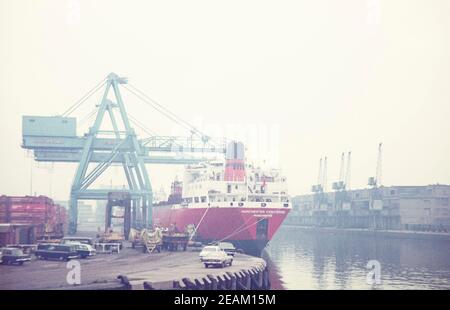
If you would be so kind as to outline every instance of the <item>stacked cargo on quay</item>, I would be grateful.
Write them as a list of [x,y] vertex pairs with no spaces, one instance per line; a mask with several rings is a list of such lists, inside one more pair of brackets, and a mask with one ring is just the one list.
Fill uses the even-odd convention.
[[31,244],[36,242],[36,240],[43,239],[61,238],[66,230],[67,216],[67,212],[65,208],[56,203],[51,199],[45,196],[6,196],[4,195],[0,197],[0,246],[4,246],[12,244]]
[[345,190],[330,192],[318,192],[313,194],[296,196],[292,198],[293,209],[286,221],[286,225],[293,225],[313,227],[348,228],[385,230],[417,231],[432,232],[450,232],[450,186],[437,184],[424,186],[395,186],[350,190]]

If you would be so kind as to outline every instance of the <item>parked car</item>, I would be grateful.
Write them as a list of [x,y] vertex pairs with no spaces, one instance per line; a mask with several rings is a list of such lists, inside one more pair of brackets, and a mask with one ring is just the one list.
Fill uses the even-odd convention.
[[78,243],[66,243],[68,244],[75,245],[77,248],[77,253],[79,254],[80,258],[84,259],[88,257],[94,256],[96,255],[96,251],[92,246],[88,244]]
[[205,246],[200,254],[200,256],[201,260],[204,264],[207,269],[210,266],[221,266],[219,267],[231,266],[233,261],[233,256],[229,255],[222,249],[218,246]]
[[80,256],[77,250],[77,245],[69,244],[38,244],[35,254],[39,259],[54,259],[65,260],[67,261],[71,259],[77,258]]
[[233,256],[235,255],[237,251],[235,247],[232,243],[228,242],[219,242],[218,246],[223,250],[229,255]]
[[14,264],[23,265],[24,262],[32,260],[30,256],[26,254],[24,254],[22,250],[17,248],[4,248],[1,250],[0,259],[0,263],[9,265]]
[[207,246],[203,247],[203,248],[199,254],[200,261],[203,261],[203,259],[208,253],[218,251],[220,248],[217,246],[209,245],[211,246]]
[[62,244],[74,243],[78,243],[87,244],[92,246],[94,245],[94,241],[93,238],[85,237],[77,237],[73,236],[71,237],[64,237],[61,241]]

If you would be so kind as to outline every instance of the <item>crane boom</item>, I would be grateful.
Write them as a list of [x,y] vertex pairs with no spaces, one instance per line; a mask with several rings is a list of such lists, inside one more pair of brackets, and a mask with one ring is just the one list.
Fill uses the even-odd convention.
[[379,143],[378,150],[378,156],[377,160],[376,173],[375,177],[370,177],[368,181],[368,185],[375,188],[382,185],[382,143]]
[[341,161],[340,165],[339,180],[337,181],[342,182],[344,181],[344,177],[345,161],[345,156],[344,151],[341,155]]
[[327,158],[326,155],[324,159],[323,170],[322,183],[321,183],[323,190],[323,191],[327,191]]
[[345,185],[344,183],[345,189],[349,190],[351,187],[350,188],[351,172],[351,151],[349,151],[347,157],[347,167],[345,179]]
[[378,154],[377,164],[376,179],[376,184],[379,186],[383,185],[382,184],[382,143],[379,143]]
[[321,184],[322,176],[322,167],[323,165],[322,158],[320,158],[319,163],[319,169],[318,173],[317,184],[319,185]]

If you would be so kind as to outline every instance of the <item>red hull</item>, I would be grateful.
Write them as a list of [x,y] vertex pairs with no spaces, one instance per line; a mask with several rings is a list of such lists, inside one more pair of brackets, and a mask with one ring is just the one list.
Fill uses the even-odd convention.
[[174,224],[179,231],[184,231],[186,226],[193,223],[197,228],[196,233],[196,240],[207,241],[230,241],[236,243],[249,252],[261,251],[272,238],[289,212],[289,209],[251,208],[227,207],[213,208],[172,208],[169,206],[156,206],[153,210],[153,224],[167,227]]

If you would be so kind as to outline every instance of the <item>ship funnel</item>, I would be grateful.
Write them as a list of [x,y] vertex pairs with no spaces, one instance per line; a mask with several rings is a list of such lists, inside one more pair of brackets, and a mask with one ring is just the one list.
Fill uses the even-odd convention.
[[169,204],[174,204],[181,203],[182,197],[182,181],[181,183],[178,179],[178,176],[176,176],[175,181],[172,183],[171,188],[171,192],[168,199]]
[[245,164],[244,149],[244,145],[242,142],[232,141],[227,145],[226,155],[225,172],[224,181],[245,181]]

